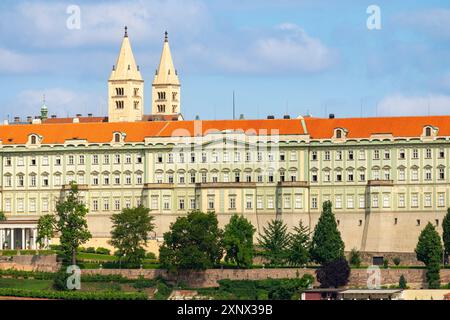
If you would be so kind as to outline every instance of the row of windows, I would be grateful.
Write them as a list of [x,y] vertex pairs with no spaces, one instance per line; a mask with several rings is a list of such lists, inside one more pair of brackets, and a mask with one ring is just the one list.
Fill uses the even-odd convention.
[[[271,171],[266,173],[258,172],[254,174],[251,172],[245,172],[235,171],[231,173],[229,172],[210,172],[212,173],[205,172],[201,172],[198,174],[194,171],[187,173],[187,178],[185,173],[179,173],[175,174],[170,172],[166,173],[158,172],[155,173],[155,183],[175,183],[175,176],[177,176],[177,182],[180,184],[185,184],[188,177],[190,183],[194,183],[199,182],[204,183],[233,182],[253,182],[255,181],[259,183],[266,182],[273,183],[271,182],[276,182],[274,172]],[[278,176],[279,182],[290,181],[294,182],[297,181],[297,171],[280,171]]]
[[[140,197],[134,199],[130,198],[121,199],[117,198],[110,199],[105,197],[106,198],[98,199],[94,198],[90,207],[90,211],[110,211],[111,209],[114,211],[119,211],[123,208],[130,208],[134,205],[137,206],[141,205],[142,201]],[[30,198],[26,201],[24,198],[17,198],[15,204],[15,211],[18,212],[34,212],[38,211],[38,202],[36,198]],[[45,212],[54,211],[55,204],[47,198],[43,198],[40,202],[40,211]],[[12,212],[12,198],[6,198],[4,204],[4,208],[5,212]]]
[[[423,152],[425,159],[432,159],[434,149],[433,151],[431,148],[422,149],[400,149],[397,151],[398,155],[398,159],[402,160],[406,159],[407,152],[409,152],[412,159],[419,159],[420,152]],[[385,150],[380,150],[376,149],[371,151],[361,150],[358,151],[358,160],[366,160],[366,153],[371,152],[373,160],[379,160],[382,158],[385,160],[390,160],[393,151],[387,149]],[[354,150],[349,150],[345,152],[342,150],[338,150],[334,152],[334,159],[338,161],[344,160],[345,153],[347,156],[347,160],[355,160],[356,158]],[[323,159],[326,161],[330,161],[332,152],[328,150],[323,151]],[[311,160],[315,161],[319,160],[319,151],[311,151]],[[441,148],[437,152],[437,156],[440,160],[445,158],[445,150]]]
[[[276,160],[276,154],[273,152],[267,152],[267,154],[261,151],[254,153],[249,151],[245,152],[244,158],[242,158],[242,153],[237,151],[233,153],[225,151],[221,152],[214,151],[210,154],[206,152],[202,152],[201,155],[194,152],[188,153],[181,152],[176,154],[173,153],[169,153],[165,155],[161,153],[157,154],[156,161],[158,163],[164,163],[164,156],[166,156],[166,163],[174,163],[175,161],[179,163],[184,163],[187,161],[191,163],[195,163],[199,157],[201,163],[206,163],[210,162],[215,163],[220,162],[228,162],[232,161],[237,162],[245,161],[246,162],[250,162],[255,160],[259,162],[263,161],[267,161],[271,162]],[[286,152],[279,152],[278,157],[279,161],[286,161]],[[292,150],[290,158],[291,161],[297,161],[297,152],[293,151]]]
[[[371,172],[371,180],[392,180],[391,170],[387,169],[379,170],[381,169],[373,169]],[[346,174],[346,182],[353,182],[357,179],[361,182],[366,181],[366,170],[357,170],[358,177],[356,179],[354,170],[345,170]],[[433,181],[433,168],[424,168],[423,171],[423,181]],[[405,168],[400,168],[397,172],[397,181],[407,181],[407,172]],[[409,174],[411,181],[419,181],[419,168],[411,168]],[[344,182],[344,174],[343,170],[335,170],[334,175],[334,182]],[[331,170],[323,170],[322,177],[322,182],[332,182],[332,174]],[[446,171],[444,167],[441,167],[436,170],[436,178],[441,181],[445,179],[446,175]],[[318,182],[318,170],[311,171],[311,182]]]
[[[112,184],[117,185],[123,184],[130,185],[134,183],[139,185],[143,183],[143,177],[142,173],[133,174],[129,173],[122,174],[118,173],[115,174],[103,173],[101,174],[93,174],[90,178],[90,184],[94,186],[101,185],[108,185]],[[66,185],[73,181],[79,184],[86,184],[85,173],[81,174],[66,174]],[[39,183],[37,175],[30,175],[28,179],[29,182],[28,187],[37,187]],[[16,187],[25,187],[25,175],[20,174],[16,178]],[[13,180],[11,175],[4,175],[4,187],[13,187]],[[53,175],[53,186],[61,186],[63,181],[62,175]],[[41,182],[41,186],[46,187],[50,186],[50,178],[47,174],[40,177]]]
[[[91,165],[97,165],[101,163],[107,165],[112,163],[115,164],[119,164],[123,162],[126,164],[132,164],[134,159],[137,164],[142,164],[142,155],[138,154],[137,155],[127,154],[123,155],[119,154],[112,155],[106,154],[101,156],[99,155],[91,155]],[[67,155],[65,165],[76,165],[74,164],[84,165],[86,164],[87,156],[85,155]],[[25,156],[19,156],[15,158],[17,166],[25,166]],[[42,166],[46,166],[50,165],[50,160],[49,156],[42,156],[40,159]],[[54,156],[54,166],[61,166],[63,162],[63,156]],[[38,157],[29,157],[28,160],[30,166],[38,166]],[[13,165],[13,157],[7,156],[4,161],[5,161],[5,166],[9,167]]]
[[[283,203],[278,204],[279,207],[283,206],[284,209],[303,209],[303,194],[297,194],[293,197],[290,195],[283,195]],[[256,196],[256,209],[275,209],[275,196],[267,196],[264,203],[264,196]],[[185,197],[179,197],[177,203],[177,210],[186,210],[188,209],[193,210],[198,208],[198,201],[193,197],[189,198],[187,203]],[[255,204],[255,197],[252,195],[246,195],[244,205],[247,210],[253,209]],[[162,196],[162,210],[171,210],[172,198],[168,196]],[[160,196],[152,196],[150,207],[153,210],[160,210]],[[215,196],[209,195],[207,201],[207,210],[211,211],[216,209],[216,202]],[[235,195],[230,195],[228,198],[228,210],[234,210],[238,209],[236,205],[237,204]],[[186,207],[188,203],[189,207]]]
[[[335,209],[356,209],[354,208],[365,209],[369,204],[371,208],[391,208],[392,204],[391,201],[392,195],[387,193],[381,194],[374,193],[370,195],[370,204],[366,203],[367,199],[366,195],[361,194],[356,197],[357,203],[355,203],[355,195],[346,195],[345,197],[341,195],[335,195],[333,202]],[[419,208],[421,203],[424,208],[433,208],[433,193],[420,193],[414,192],[408,195],[404,193],[397,194],[397,208]],[[445,194],[446,193],[442,192],[437,194],[437,207],[446,207]],[[318,196],[311,196],[311,209],[318,209]],[[330,196],[324,196],[325,201],[330,200]]]

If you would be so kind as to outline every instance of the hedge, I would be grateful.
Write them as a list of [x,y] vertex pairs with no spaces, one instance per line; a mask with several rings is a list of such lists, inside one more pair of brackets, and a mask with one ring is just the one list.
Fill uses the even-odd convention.
[[19,253],[21,255],[51,255],[56,254],[56,251],[54,250],[0,250],[0,255],[5,256],[15,256]]
[[27,279],[30,278],[38,280],[53,280],[55,276],[55,273],[48,272],[30,271],[25,271],[12,269],[8,269],[6,270],[0,270],[0,278],[7,277],[11,277],[16,279],[19,278]]
[[61,299],[62,300],[148,300],[148,297],[146,293],[140,292],[125,293],[123,292],[91,292],[69,291],[57,291],[35,290],[29,290],[6,288],[0,288],[0,296],[9,296],[31,298]]

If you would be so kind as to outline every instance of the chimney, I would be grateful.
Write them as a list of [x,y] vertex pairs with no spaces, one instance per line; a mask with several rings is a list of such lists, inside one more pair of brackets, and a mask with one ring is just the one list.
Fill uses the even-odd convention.
[[27,116],[27,122],[30,123],[32,122],[33,117],[31,116]]
[[20,122],[20,117],[14,117],[14,122],[16,123]]
[[81,115],[83,114],[76,114],[76,118],[77,116],[78,118],[83,116]]
[[290,115],[285,115],[284,114],[283,119],[290,119]]
[[239,120],[240,119],[241,120],[245,119],[244,116],[244,114],[240,114]]
[[51,116],[52,119],[56,119],[58,117],[54,114],[52,115]]
[[94,115],[92,113],[88,113],[88,117],[92,117]]
[[275,119],[274,115],[269,115],[268,114],[267,119]]
[[329,114],[329,119],[334,119],[335,117],[335,115],[333,114]]

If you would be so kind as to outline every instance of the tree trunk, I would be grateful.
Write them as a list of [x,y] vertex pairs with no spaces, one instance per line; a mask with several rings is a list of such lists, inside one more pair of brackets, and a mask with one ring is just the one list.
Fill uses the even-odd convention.
[[72,265],[76,265],[76,255],[77,251],[76,249],[72,249]]

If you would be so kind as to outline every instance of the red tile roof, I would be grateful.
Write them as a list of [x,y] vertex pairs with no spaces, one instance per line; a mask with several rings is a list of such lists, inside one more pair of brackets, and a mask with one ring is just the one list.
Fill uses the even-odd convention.
[[[63,143],[67,140],[75,139],[86,140],[92,143],[107,143],[113,140],[113,132],[122,132],[126,134],[125,142],[143,142],[145,137],[194,136],[228,130],[260,135],[296,135],[305,133],[300,119],[279,119],[265,120],[209,120],[187,121],[152,121],[112,123],[104,122],[56,123],[0,125],[0,138],[4,145],[13,144],[26,144],[29,134],[37,134],[43,137],[42,144],[49,144]],[[369,118],[337,118],[333,119],[305,117],[305,121],[308,133],[312,139],[329,139],[333,136],[335,128],[343,128],[348,131],[347,138],[369,138],[375,134],[391,134],[395,137],[420,137],[425,126],[429,125],[439,128],[438,136],[450,136],[450,116],[429,116],[425,117],[391,117]],[[101,117],[94,117],[91,119],[98,119]]]
[[193,136],[196,135],[203,135],[208,132],[214,132],[226,130],[230,130],[243,131],[250,134],[278,134],[282,135],[293,134],[304,134],[301,124],[301,120],[295,119],[291,120],[227,120],[171,121],[134,122],[100,123],[58,123],[3,125],[0,126],[0,138],[4,145],[19,144],[23,144],[27,143],[29,134],[37,134],[43,137],[41,144],[54,144],[63,143],[67,140],[75,139],[86,140],[92,143],[105,143],[113,141],[113,132],[121,132],[126,133],[125,142],[143,142],[145,137]]
[[421,137],[424,127],[428,125],[439,128],[438,136],[450,136],[450,116],[410,116],[408,117],[385,117],[363,118],[333,118],[335,119],[305,117],[306,126],[312,139],[328,139],[333,137],[335,128],[343,128],[348,131],[347,138],[370,138],[371,135],[378,134],[391,134],[395,137]]
[[[65,118],[49,118],[43,121],[43,123],[49,124],[54,123],[52,124],[59,123],[73,123],[73,119],[75,118],[69,117]],[[108,117],[80,117],[78,118],[80,123],[100,122],[106,122],[108,119]]]

